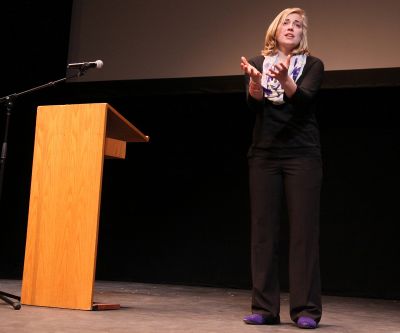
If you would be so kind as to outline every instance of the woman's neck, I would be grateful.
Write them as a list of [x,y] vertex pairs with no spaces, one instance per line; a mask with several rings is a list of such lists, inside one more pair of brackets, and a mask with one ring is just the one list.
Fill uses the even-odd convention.
[[278,50],[278,58],[282,60],[287,58],[290,53],[291,55],[291,51],[293,50],[279,49]]

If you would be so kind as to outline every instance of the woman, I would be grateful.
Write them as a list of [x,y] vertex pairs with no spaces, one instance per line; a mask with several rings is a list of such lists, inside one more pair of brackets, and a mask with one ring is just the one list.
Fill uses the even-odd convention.
[[289,275],[290,289],[290,317],[301,328],[316,328],[321,318],[322,310],[320,288],[319,257],[319,212],[322,171],[318,125],[315,118],[316,96],[321,84],[324,72],[323,62],[309,54],[307,38],[307,19],[304,10],[297,8],[288,8],[279,13],[267,30],[264,49],[261,55],[249,60],[242,56],[241,67],[246,75],[248,105],[256,114],[252,145],[249,150],[249,176],[252,229],[252,314],[245,317],[244,322],[248,324],[280,324],[280,296],[278,272],[279,224],[283,198],[285,196],[289,219],[290,237]]

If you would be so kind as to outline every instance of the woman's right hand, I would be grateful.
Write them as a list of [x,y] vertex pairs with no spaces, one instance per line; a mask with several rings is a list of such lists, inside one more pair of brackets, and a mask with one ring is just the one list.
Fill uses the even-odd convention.
[[261,84],[261,79],[262,75],[254,66],[250,65],[246,58],[245,57],[241,57],[241,67],[244,72],[245,73],[250,76],[249,89],[249,94],[254,98],[257,100],[262,101],[263,99],[263,90]]
[[247,74],[250,76],[251,80],[257,83],[261,83],[261,79],[262,75],[255,67],[250,64],[249,63],[246,58],[242,56],[241,59],[241,67],[245,74]]

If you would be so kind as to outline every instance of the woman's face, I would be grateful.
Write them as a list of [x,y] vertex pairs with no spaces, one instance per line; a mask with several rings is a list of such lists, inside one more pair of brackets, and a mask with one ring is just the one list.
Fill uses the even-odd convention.
[[299,44],[302,38],[303,32],[303,20],[300,14],[295,13],[290,14],[282,21],[277,30],[276,39],[278,44],[278,48],[282,50],[283,49],[290,51],[296,48]]

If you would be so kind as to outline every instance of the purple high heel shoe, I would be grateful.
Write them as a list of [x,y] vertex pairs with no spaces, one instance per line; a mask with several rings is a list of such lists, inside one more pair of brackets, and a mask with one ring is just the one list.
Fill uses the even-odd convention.
[[299,328],[306,329],[316,329],[317,327],[317,322],[313,319],[309,317],[301,316],[297,321],[297,323],[296,323]]
[[273,325],[280,324],[280,319],[279,317],[275,318],[272,318],[265,315],[259,314],[251,314],[244,317],[243,320],[246,324],[255,325]]

